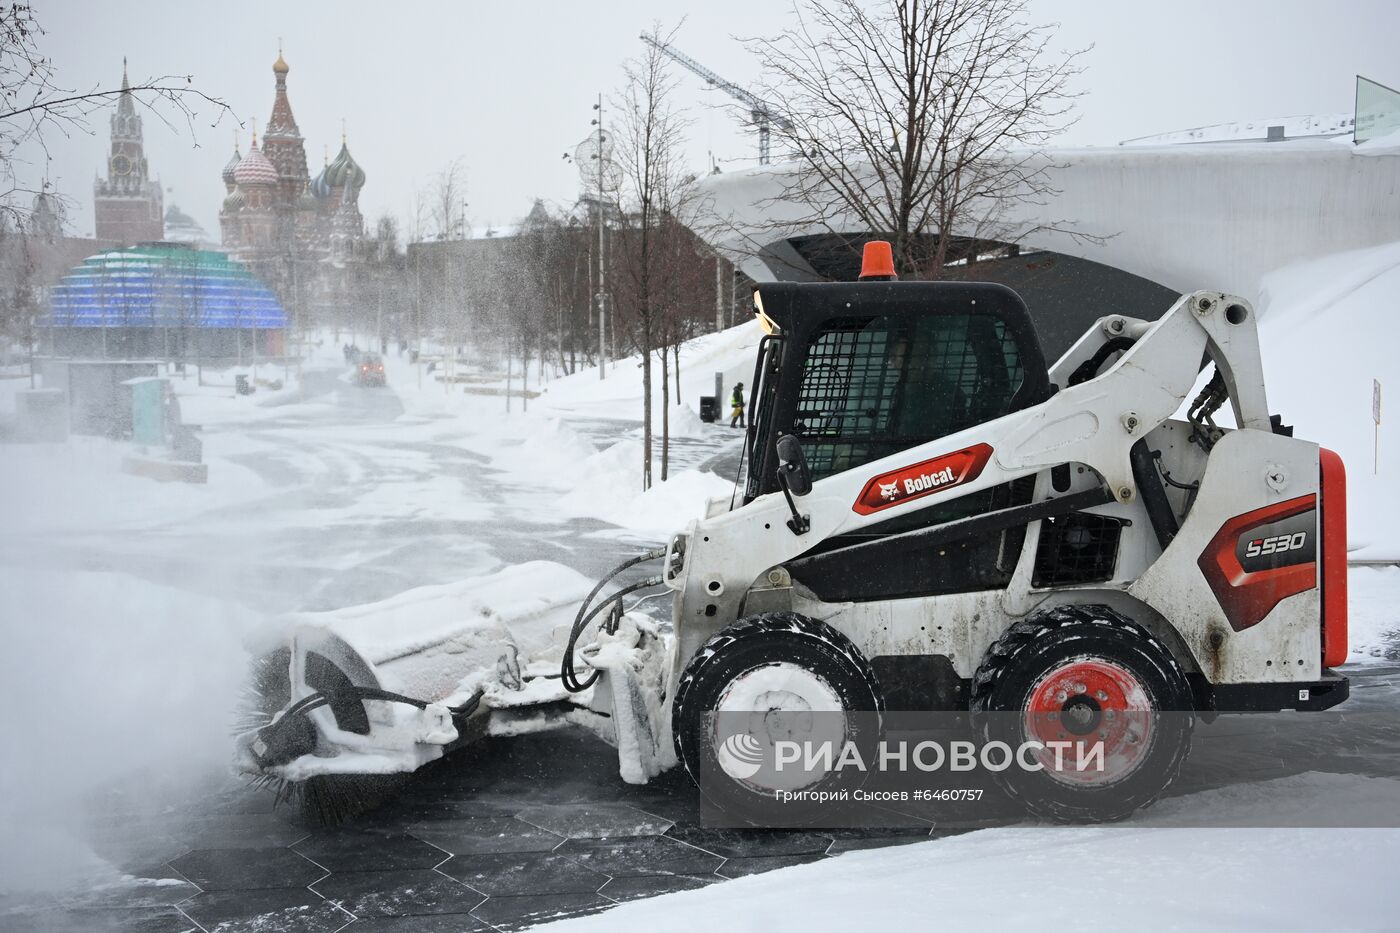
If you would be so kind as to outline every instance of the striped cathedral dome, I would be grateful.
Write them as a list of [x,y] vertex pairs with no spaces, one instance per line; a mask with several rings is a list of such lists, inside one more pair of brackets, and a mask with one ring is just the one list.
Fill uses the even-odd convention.
[[248,154],[242,158],[234,170],[233,176],[238,186],[275,185],[279,183],[279,176],[275,167],[259,149],[255,138]]

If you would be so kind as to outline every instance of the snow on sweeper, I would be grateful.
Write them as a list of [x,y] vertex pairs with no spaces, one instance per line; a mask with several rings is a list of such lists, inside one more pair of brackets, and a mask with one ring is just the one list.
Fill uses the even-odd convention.
[[[1118,818],[1156,799],[1173,778],[1189,748],[1193,714],[1230,710],[1325,710],[1348,697],[1348,681],[1333,671],[1347,654],[1345,476],[1339,456],[1293,434],[1267,407],[1254,312],[1245,299],[1206,290],[1184,295],[1154,322],[1115,314],[1101,318],[1052,366],[1046,364],[1027,308],[1014,292],[996,284],[894,281],[887,244],[874,243],[858,283],[759,284],[752,305],[763,330],[751,385],[752,416],[734,499],[718,499],[666,545],[627,561],[596,586],[568,626],[553,621],[522,658],[516,644],[468,692],[448,676],[434,695],[392,693],[381,680],[399,654],[374,660],[348,636],[317,628],[297,632],[263,670],[265,723],[237,740],[243,770],[312,793],[312,807],[333,818],[373,775],[403,773],[487,732],[572,723],[590,726],[618,747],[621,777],[638,784],[680,761],[711,799],[742,808],[771,789],[711,769],[722,749],[716,713],[755,712],[751,746],[770,744],[769,714],[818,710],[848,715],[894,709],[1015,713],[995,719],[1023,739],[1051,727],[1105,737],[1114,766],[1115,802],[1105,811],[1098,786],[1050,770],[1007,769],[995,778],[1035,814],[1055,819]],[[670,625],[624,609],[626,597],[651,586],[673,592]],[[1216,425],[1215,416],[1228,401],[1235,427]],[[600,598],[608,581],[619,576],[631,582]],[[654,576],[635,577],[648,562],[660,562]],[[1146,726],[1121,727],[1147,713]]]

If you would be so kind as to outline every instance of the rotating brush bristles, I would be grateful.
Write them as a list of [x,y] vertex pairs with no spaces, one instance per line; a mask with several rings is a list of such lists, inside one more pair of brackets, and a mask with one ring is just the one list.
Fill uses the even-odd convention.
[[335,827],[350,821],[379,806],[396,795],[409,779],[407,774],[374,775],[354,774],[314,776],[305,781],[290,781],[275,775],[265,774],[253,779],[253,785],[274,794],[274,806],[292,805],[305,824],[317,827]]
[[[371,775],[355,774],[315,776],[305,781],[291,781],[275,774],[262,774],[252,778],[251,785],[274,796],[274,807],[293,806],[306,824],[320,827],[340,825],[379,806],[396,793],[408,779],[407,774]],[[280,648],[252,659],[236,719],[236,730],[240,734],[266,727],[290,704],[290,649]]]

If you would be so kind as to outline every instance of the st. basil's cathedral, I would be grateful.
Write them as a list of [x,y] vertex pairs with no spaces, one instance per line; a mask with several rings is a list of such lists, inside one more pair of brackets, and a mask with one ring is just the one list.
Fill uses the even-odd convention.
[[304,144],[287,93],[288,66],[280,51],[272,69],[276,80],[272,112],[260,139],[255,131],[247,153],[236,150],[221,172],[226,193],[219,216],[223,249],[276,289],[290,309],[333,308],[349,296],[351,267],[364,257],[365,225],[357,203],[367,175],[351,155],[344,137],[338,154],[313,178],[309,173]]

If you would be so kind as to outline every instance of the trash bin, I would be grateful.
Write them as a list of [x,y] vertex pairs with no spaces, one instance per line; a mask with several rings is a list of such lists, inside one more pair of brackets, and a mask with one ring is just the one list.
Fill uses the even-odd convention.
[[249,395],[253,394],[254,389],[247,375],[241,374],[235,375],[235,390],[237,395]]
[[699,412],[699,416],[703,423],[716,423],[718,414],[715,396],[700,396]]

